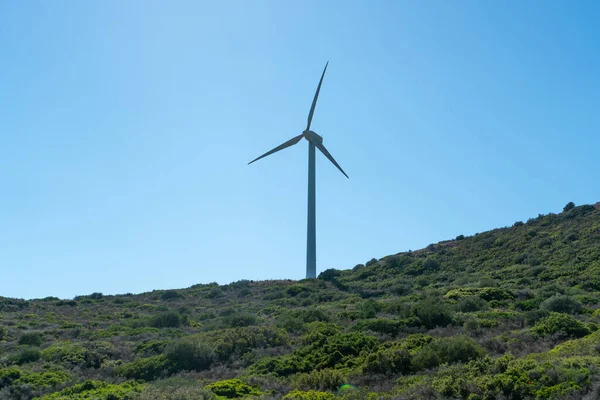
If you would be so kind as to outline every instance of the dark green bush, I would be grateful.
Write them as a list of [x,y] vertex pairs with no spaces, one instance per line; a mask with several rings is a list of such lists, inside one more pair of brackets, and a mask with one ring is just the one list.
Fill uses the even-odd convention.
[[258,396],[262,395],[259,389],[248,384],[244,382],[239,379],[231,379],[227,380],[219,381],[208,385],[205,387],[220,396],[223,396],[227,398],[236,398],[248,396]]
[[565,295],[556,295],[547,299],[541,303],[540,308],[548,311],[555,312],[573,314],[581,312],[582,305],[575,299],[569,296]]
[[523,311],[527,311],[534,310],[538,309],[541,303],[542,303],[542,299],[538,298],[534,298],[516,302],[515,304],[516,308]]
[[396,319],[377,318],[377,319],[368,320],[359,322],[356,326],[358,330],[368,330],[380,333],[387,334],[393,337],[397,336],[401,332],[405,325],[400,321]]
[[411,309],[411,313],[419,319],[421,325],[429,329],[432,329],[436,327],[443,327],[453,323],[453,316],[451,311],[447,305],[441,300],[432,298],[429,298],[414,305]]
[[256,316],[252,314],[248,313],[237,313],[226,318],[226,324],[230,327],[234,328],[239,327],[246,327],[251,326],[256,324],[257,320]]
[[390,292],[398,296],[405,296],[411,293],[412,291],[412,286],[409,284],[397,284],[391,287],[390,288]]
[[117,375],[130,379],[150,381],[158,378],[161,374],[166,373],[174,369],[168,359],[163,355],[154,356],[145,358],[140,358],[132,362],[119,366],[115,371]]
[[377,302],[372,300],[368,300],[357,304],[356,309],[357,309],[358,317],[364,319],[370,318],[374,318],[379,311],[381,310],[382,306]]
[[342,271],[331,268],[326,270],[322,272],[318,275],[318,279],[321,279],[327,281],[333,281],[337,279],[341,274],[341,272]]
[[167,290],[162,293],[160,297],[161,300],[166,301],[174,299],[178,299],[183,297],[178,291],[174,290]]
[[368,267],[377,263],[379,261],[376,258],[372,258],[372,259],[367,262],[366,262],[365,266]]
[[303,373],[297,374],[294,378],[294,386],[299,389],[306,390],[314,389],[323,390],[335,391],[349,379],[343,371],[327,368],[322,370],[311,371],[307,373]]
[[139,394],[142,390],[143,386],[136,382],[124,382],[118,385],[105,382],[88,380],[82,383],[71,386],[53,394],[36,398],[40,400],[58,400],[77,399],[110,400],[130,400],[137,399]]
[[165,351],[165,355],[171,366],[176,371],[186,370],[189,371],[200,371],[208,369],[212,366],[217,359],[217,355],[214,348],[208,343],[204,342],[199,339],[192,339],[181,339],[169,345]]
[[417,352],[415,356],[411,360],[411,369],[415,371],[419,371],[433,368],[439,366],[443,362],[439,354],[432,346],[427,346]]
[[570,202],[566,204],[563,209],[563,212],[566,212],[572,210],[574,207],[575,209],[575,204],[572,202]]
[[451,363],[465,362],[485,356],[485,350],[472,339],[466,336],[453,336],[455,337],[442,338],[434,341],[426,345],[416,353],[411,362],[412,366],[415,371],[432,368],[443,363],[453,364]]
[[18,343],[21,345],[40,346],[43,342],[43,338],[42,333],[38,332],[31,332],[29,333],[25,333],[19,337],[19,339]]
[[[198,380],[191,378],[173,377],[171,378],[158,380],[146,385],[140,394],[139,400],[212,400],[216,400],[216,395],[198,384]],[[134,400],[138,400],[137,396]]]
[[35,362],[41,358],[41,354],[39,348],[31,347],[27,346],[20,349],[15,353],[11,354],[8,358],[9,362],[17,364],[22,364],[30,362]]
[[175,328],[180,326],[181,322],[179,314],[175,312],[171,311],[156,315],[150,318],[148,322],[148,326],[156,328]]
[[475,296],[468,296],[460,299],[457,305],[458,310],[464,312],[472,312],[485,310],[489,308],[487,301],[484,300],[479,297]]
[[133,347],[133,351],[138,354],[152,355],[156,355],[161,354],[166,347],[170,342],[166,340],[149,340],[138,344]]
[[423,262],[423,268],[424,270],[429,271],[437,270],[440,266],[439,262],[436,259],[429,257]]
[[554,334],[561,334],[568,337],[572,337],[576,338],[585,336],[590,333],[589,329],[581,322],[569,314],[551,312],[549,316],[540,320],[531,330],[531,332],[539,336],[546,336]]
[[368,355],[365,360],[363,367],[364,373],[369,374],[406,374],[410,372],[412,364],[411,363],[412,358],[409,352],[406,348],[396,348],[381,349]]
[[298,313],[298,317],[305,323],[317,322],[318,321],[327,322],[331,320],[330,312],[322,308],[312,307],[307,309],[302,310]]

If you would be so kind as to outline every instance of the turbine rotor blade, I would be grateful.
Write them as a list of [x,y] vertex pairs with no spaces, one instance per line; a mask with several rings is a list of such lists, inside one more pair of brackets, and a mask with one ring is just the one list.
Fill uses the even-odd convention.
[[348,175],[346,174],[340,166],[335,160],[332,156],[327,150],[322,143],[316,144],[315,142],[315,146],[332,162],[345,176],[349,179]]
[[303,134],[301,134],[289,140],[257,158],[248,163],[248,165],[249,165],[260,159],[284,149],[291,146],[296,144],[303,138]]
[[312,120],[314,112],[318,98],[320,90],[326,70],[328,65],[328,60],[327,62],[323,72],[316,91],[312,104],[308,118],[308,121],[306,131],[310,130],[310,127]]

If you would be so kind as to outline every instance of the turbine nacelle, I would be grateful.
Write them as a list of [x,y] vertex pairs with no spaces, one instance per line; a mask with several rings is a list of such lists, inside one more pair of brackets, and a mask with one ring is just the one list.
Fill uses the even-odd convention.
[[307,140],[312,143],[316,145],[321,145],[323,142],[323,137],[314,132],[309,130],[305,130],[302,135]]

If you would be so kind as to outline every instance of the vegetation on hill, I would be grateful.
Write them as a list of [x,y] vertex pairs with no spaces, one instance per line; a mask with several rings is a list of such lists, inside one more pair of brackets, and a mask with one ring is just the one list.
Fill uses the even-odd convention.
[[155,399],[367,399],[515,399],[598,398],[600,391],[600,211],[597,206],[568,204],[560,214],[541,215],[513,226],[453,240],[367,262],[345,271],[326,269],[317,279],[297,281],[235,282],[228,285],[195,285],[187,289],[109,296],[96,293],[66,301],[52,297],[28,301],[0,297],[0,399],[91,399],[114,400]]

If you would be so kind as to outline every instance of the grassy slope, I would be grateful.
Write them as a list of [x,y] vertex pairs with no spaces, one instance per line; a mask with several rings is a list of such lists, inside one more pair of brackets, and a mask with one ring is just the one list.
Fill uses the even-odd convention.
[[187,289],[114,296],[88,295],[70,301],[53,298],[28,301],[0,298],[0,399],[57,399],[80,398],[115,399],[190,399],[241,396],[257,398],[330,398],[344,382],[355,386],[344,395],[349,398],[513,398],[579,398],[597,395],[600,364],[600,310],[600,210],[593,206],[581,206],[559,214],[541,215],[521,224],[433,245],[421,250],[389,256],[346,271],[326,270],[317,280],[252,282],[242,281],[226,285],[195,285]]

